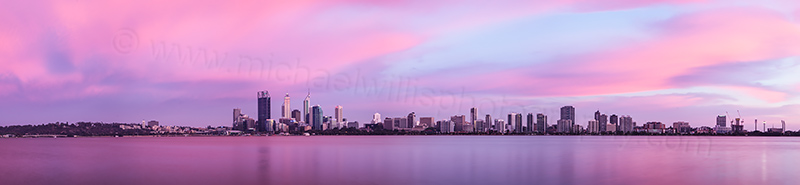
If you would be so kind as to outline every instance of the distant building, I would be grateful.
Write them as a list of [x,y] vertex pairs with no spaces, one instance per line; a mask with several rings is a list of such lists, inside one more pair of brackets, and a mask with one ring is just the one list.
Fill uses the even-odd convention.
[[[565,106],[561,108],[560,111],[561,120],[572,120],[574,124],[575,118],[575,108],[572,106]],[[569,130],[568,128],[567,130]]]
[[[260,124],[259,128],[266,128],[265,124],[267,119],[272,119],[271,116],[271,99],[268,91],[260,91],[259,90],[257,98],[258,96],[257,103],[258,101],[257,115],[258,121],[257,119],[257,124]],[[262,130],[265,131],[267,130]]]
[[348,122],[346,127],[351,128],[359,128],[359,124],[356,120],[355,122]]
[[485,117],[484,121],[488,124],[486,125],[490,125],[486,128],[488,129],[491,129],[491,125],[495,122],[492,119],[490,114],[486,114]]
[[673,128],[674,128],[676,133],[683,134],[690,134],[692,130],[688,122],[680,121],[673,123]]
[[308,124],[311,124],[311,116],[310,111],[311,113],[310,97],[310,88],[307,95],[303,102],[303,116],[304,120],[303,121]]
[[722,127],[726,127],[726,121],[727,123],[726,116],[724,115],[719,115],[718,117],[717,115],[716,122],[717,124],[715,125]]
[[557,127],[559,132],[562,133],[573,133],[574,125],[573,120],[569,119],[562,119],[557,121]]
[[618,117],[616,114],[612,114],[609,118],[609,123],[613,125],[614,125],[615,129],[614,127],[615,132],[618,131],[622,130],[621,129],[620,125],[618,121],[619,118]]
[[316,105],[311,108],[312,109],[311,113],[312,121],[312,128],[315,130],[323,130],[323,118],[322,114],[323,114],[322,108],[318,105]]
[[284,98],[284,102],[282,106],[282,118],[290,118],[290,115],[289,115],[291,111],[290,106],[290,98],[288,93],[287,92]]
[[599,133],[599,122],[596,120],[590,120],[589,122],[588,120],[587,131],[587,132],[592,133]]
[[394,119],[387,117],[384,120],[383,124],[383,128],[387,130],[394,130]]
[[474,124],[475,122],[478,118],[477,119],[478,113],[478,109],[475,107],[474,107],[470,109],[470,113],[471,117],[470,123]]
[[659,134],[664,133],[664,132],[666,128],[664,124],[660,122],[647,122],[644,126],[644,130],[645,128],[648,133],[652,133]]
[[472,124],[476,127],[476,132],[487,132],[491,125],[488,125],[488,128],[485,121],[481,119],[475,120],[475,123]]
[[382,122],[381,121],[381,115],[379,113],[375,113],[373,116],[372,122],[370,123],[374,124]]
[[434,118],[432,117],[420,117],[420,125],[423,125],[429,127],[434,127]]
[[451,133],[455,131],[454,129],[455,125],[454,125],[453,121],[449,120],[441,120],[443,121],[439,121],[436,123],[440,126],[439,128],[441,133]]
[[334,122],[343,122],[345,121],[343,115],[343,107],[340,105],[336,105],[334,111],[334,117],[336,121]]
[[412,112],[408,114],[406,118],[406,123],[405,128],[414,128],[416,121],[416,117],[415,112]]
[[535,125],[535,119],[533,114],[532,113],[528,113],[526,116],[526,127],[524,131],[527,133],[529,133],[533,132]]
[[614,133],[618,130],[616,130],[616,126],[612,124],[607,124],[607,125],[606,129],[607,128],[606,132],[609,132]]
[[536,126],[537,132],[542,133],[546,133],[547,125],[547,116],[541,113],[538,113],[537,116]]
[[509,130],[511,130],[515,133],[521,133],[522,131],[522,124],[521,115],[517,113],[512,113],[508,114],[508,123],[514,126]]
[[241,110],[240,108],[236,108],[234,109],[233,110],[233,121],[234,123],[237,122],[241,121],[239,119],[239,117],[240,117],[242,113],[241,114]]
[[300,110],[295,109],[295,110],[292,111],[291,116],[292,114],[291,119],[292,117],[295,121],[300,122],[302,121],[302,114]]
[[155,120],[150,120],[152,121],[148,121],[147,124],[148,127],[157,126],[159,126],[159,122]]
[[627,133],[634,132],[634,129],[635,125],[631,117],[626,115],[627,116],[621,116],[619,120],[621,129],[622,132]]
[[504,120],[500,119],[496,119],[494,122],[494,129],[499,132],[504,133],[508,132],[507,131],[506,124]]
[[465,125],[466,120],[464,115],[456,115],[451,117],[450,121],[451,120],[454,126],[454,130],[455,132],[464,131],[463,128],[464,123]]

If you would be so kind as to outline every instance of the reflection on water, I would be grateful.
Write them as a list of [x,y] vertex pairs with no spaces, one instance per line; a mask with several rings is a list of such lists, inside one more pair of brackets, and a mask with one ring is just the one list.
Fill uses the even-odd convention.
[[800,164],[795,158],[800,155],[800,138],[786,137],[677,137],[642,136],[315,136],[311,137],[198,137],[176,138],[108,138],[0,139],[0,176],[3,184],[795,184],[792,177]]

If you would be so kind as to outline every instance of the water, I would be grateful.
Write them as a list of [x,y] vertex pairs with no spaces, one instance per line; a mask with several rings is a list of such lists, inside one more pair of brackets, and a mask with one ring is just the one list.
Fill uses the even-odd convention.
[[629,136],[310,136],[277,137],[236,137],[64,138],[0,139],[0,184],[665,184],[797,184],[795,175],[800,166],[800,138],[790,137],[689,137]]

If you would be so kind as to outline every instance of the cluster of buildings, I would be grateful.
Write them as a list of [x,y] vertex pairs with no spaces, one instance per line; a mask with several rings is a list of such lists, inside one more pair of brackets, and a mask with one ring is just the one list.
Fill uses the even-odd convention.
[[[688,122],[682,121],[675,122],[670,126],[660,122],[647,122],[641,126],[637,124],[630,115],[603,114],[599,110],[594,113],[594,119],[588,121],[585,127],[576,122],[575,107],[571,106],[564,106],[560,108],[559,118],[554,125],[548,125],[548,116],[542,113],[510,113],[503,119],[493,119],[491,114],[480,116],[477,108],[471,108],[469,118],[464,115],[454,115],[446,119],[436,120],[432,117],[417,117],[416,112],[411,112],[405,116],[381,118],[381,114],[375,113],[371,122],[360,127],[359,122],[348,122],[343,113],[343,107],[339,105],[335,106],[333,116],[324,115],[322,107],[318,105],[312,105],[310,93],[304,98],[302,109],[291,109],[291,100],[288,92],[284,97],[280,117],[274,118],[270,115],[271,99],[269,91],[259,91],[258,96],[258,114],[256,119],[242,113],[241,109],[233,109],[233,130],[244,132],[275,133],[297,131],[301,132],[315,130],[319,131],[337,128],[358,128],[368,130],[391,130],[424,131],[432,128],[441,133],[486,133],[490,132],[503,133],[536,134],[549,134],[553,133],[570,134],[602,134],[635,133],[665,134],[700,134],[707,133],[726,134],[745,133],[740,117],[732,120],[730,126],[727,125],[727,115],[717,116],[715,128],[707,127],[692,128]],[[785,122],[781,128],[774,128],[766,129],[766,123],[762,130],[772,132],[783,132],[785,128]]]

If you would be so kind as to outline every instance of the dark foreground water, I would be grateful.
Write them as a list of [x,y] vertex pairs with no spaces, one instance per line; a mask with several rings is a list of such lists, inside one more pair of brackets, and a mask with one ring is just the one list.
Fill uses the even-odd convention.
[[0,139],[0,184],[349,184],[638,184],[800,184],[800,138],[790,137],[699,137],[595,136],[341,136],[277,137],[78,138]]

